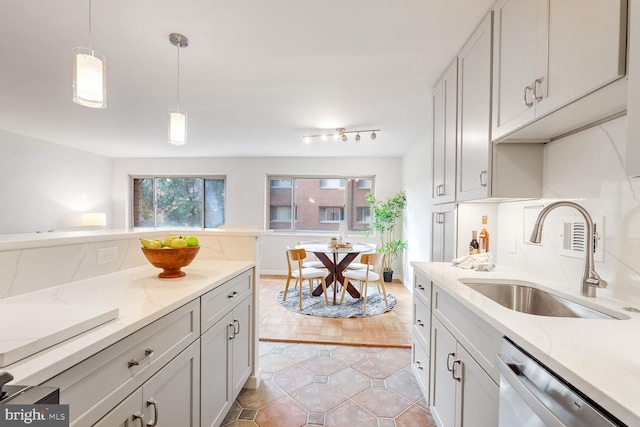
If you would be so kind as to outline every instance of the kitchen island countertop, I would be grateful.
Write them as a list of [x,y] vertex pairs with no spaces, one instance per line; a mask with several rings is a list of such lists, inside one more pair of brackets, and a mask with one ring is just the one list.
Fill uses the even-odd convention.
[[[182,278],[168,279],[158,279],[157,275],[160,270],[150,265],[146,265],[46,289],[1,300],[0,304],[42,304],[107,307],[116,307],[119,311],[117,318],[92,329],[2,368],[14,376],[13,384],[38,385],[185,304],[255,266],[254,262],[244,261],[195,261],[183,270],[188,274]],[[41,322],[52,322],[56,320],[35,312],[23,316],[42,316]],[[3,328],[11,328],[11,322],[19,322],[19,319],[5,319]],[[0,331],[0,341],[3,335]]]
[[[572,286],[533,275],[522,271],[498,266],[490,273],[458,268],[446,263],[412,262],[414,268],[503,334],[511,339],[560,376],[629,426],[640,425],[640,337],[640,314],[624,311],[623,307],[629,304],[599,295],[594,298],[580,297],[578,285]],[[460,282],[464,278],[474,278],[502,280],[506,279],[532,282],[555,293],[586,305],[594,304],[628,319],[623,320],[581,319],[537,316],[516,312],[502,306]]]

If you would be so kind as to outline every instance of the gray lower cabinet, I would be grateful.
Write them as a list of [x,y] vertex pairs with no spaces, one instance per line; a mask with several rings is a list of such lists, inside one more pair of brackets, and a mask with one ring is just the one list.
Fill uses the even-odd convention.
[[229,313],[210,328],[201,338],[202,343],[201,356],[202,356],[201,417],[203,427],[217,427],[222,423],[234,400],[241,390],[252,371],[252,358],[253,346],[251,322],[253,311],[252,297],[248,297],[241,302]]
[[102,418],[95,426],[100,427],[125,427],[139,425],[151,425],[161,427],[171,427],[175,426],[196,427],[200,425],[199,401],[200,381],[200,342],[196,341],[170,362],[115,408]]

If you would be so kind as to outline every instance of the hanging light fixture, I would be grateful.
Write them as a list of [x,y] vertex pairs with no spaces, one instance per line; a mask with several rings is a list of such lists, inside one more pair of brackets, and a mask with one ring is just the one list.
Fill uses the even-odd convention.
[[106,60],[105,56],[96,51],[92,50],[91,5],[91,0],[89,0],[89,48],[76,47],[72,49],[73,55],[73,78],[72,82],[73,92],[73,101],[80,105],[92,108],[106,108]]
[[359,133],[360,132],[357,132],[355,137],[355,141],[358,142],[360,141],[361,137]]
[[177,65],[177,109],[169,109],[168,143],[179,146],[187,144],[187,115],[185,111],[180,110],[180,62],[179,57],[180,49],[188,46],[189,40],[184,36],[177,33],[173,33],[169,35],[170,43],[178,48]]

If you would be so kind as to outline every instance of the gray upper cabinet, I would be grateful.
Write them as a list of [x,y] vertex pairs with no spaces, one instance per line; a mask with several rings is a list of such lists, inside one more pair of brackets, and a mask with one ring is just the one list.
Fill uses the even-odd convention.
[[457,108],[457,57],[450,65],[433,90],[432,98],[433,122],[433,161],[432,200],[434,204],[453,202],[455,198],[456,160]]
[[542,142],[626,110],[626,79],[621,79],[626,73],[627,0],[499,0],[495,7],[492,137],[494,141],[517,141]]

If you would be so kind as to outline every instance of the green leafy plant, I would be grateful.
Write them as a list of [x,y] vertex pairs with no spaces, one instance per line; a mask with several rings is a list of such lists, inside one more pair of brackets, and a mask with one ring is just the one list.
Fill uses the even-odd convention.
[[367,193],[366,198],[367,203],[371,206],[372,220],[369,231],[373,230],[377,233],[381,240],[381,244],[378,251],[385,254],[384,271],[392,271],[392,265],[395,260],[407,247],[407,241],[396,238],[396,222],[401,216],[406,204],[406,192],[402,190],[392,197],[386,199],[386,201],[376,200],[375,196],[371,193]]

